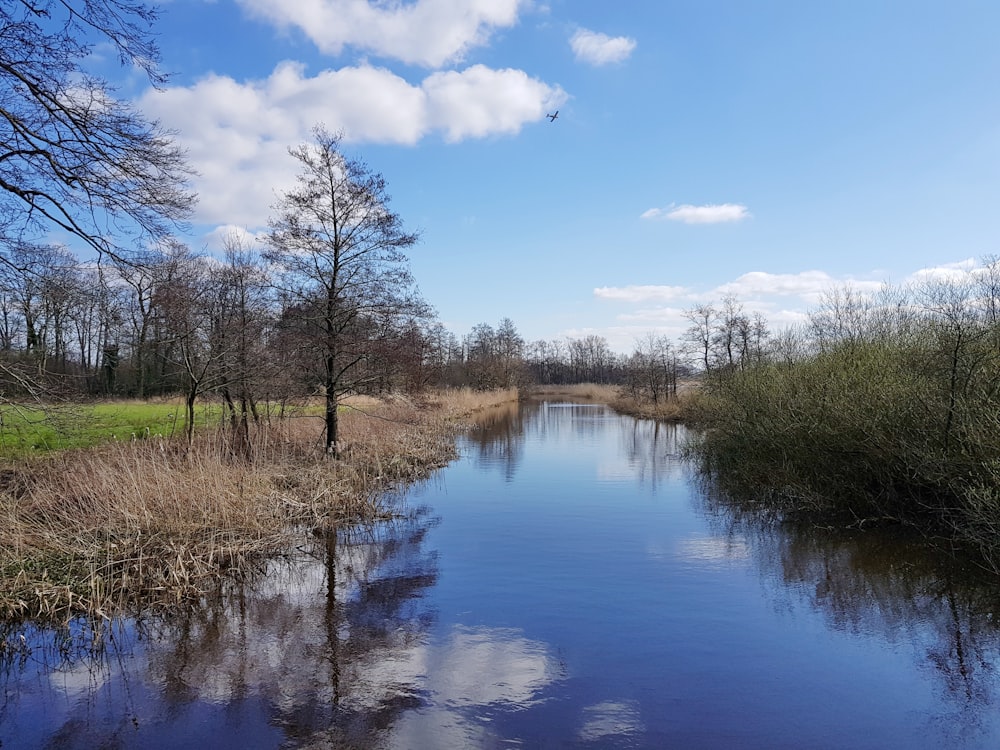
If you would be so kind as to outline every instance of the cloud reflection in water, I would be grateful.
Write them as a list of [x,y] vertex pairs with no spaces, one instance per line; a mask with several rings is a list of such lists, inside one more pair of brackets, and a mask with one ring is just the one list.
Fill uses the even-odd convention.
[[421,710],[405,713],[394,726],[390,747],[480,747],[496,736],[489,726],[489,717],[493,712],[525,709],[538,703],[543,690],[563,677],[559,664],[550,654],[545,644],[525,638],[518,630],[502,628],[476,628],[457,626],[441,644],[416,646],[404,658],[374,664],[369,674],[374,692],[382,690],[378,685],[408,682],[421,684],[429,702]]

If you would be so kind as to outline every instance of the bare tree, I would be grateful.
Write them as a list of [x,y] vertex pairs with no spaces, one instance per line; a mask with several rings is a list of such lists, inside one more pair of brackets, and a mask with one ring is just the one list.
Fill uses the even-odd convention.
[[505,318],[500,321],[496,330],[496,342],[500,377],[503,387],[509,388],[517,385],[523,380],[524,358],[524,341],[518,332],[514,323],[510,318]]
[[985,318],[988,324],[993,325],[1000,323],[1000,256],[988,255],[983,260],[983,268],[977,276],[977,292],[979,296]]
[[369,376],[362,366],[373,352],[368,324],[375,319],[420,317],[429,311],[418,295],[403,251],[416,243],[419,235],[404,231],[402,219],[388,208],[389,199],[384,178],[359,160],[346,157],[341,149],[341,138],[317,126],[313,143],[300,145],[289,153],[301,164],[298,185],[281,196],[271,220],[264,257],[280,269],[282,290],[294,307],[294,315],[284,314],[285,324],[294,324],[316,362],[325,397],[325,442],[327,453],[338,455],[338,403],[344,395],[361,389]]
[[991,330],[983,323],[982,312],[976,303],[976,286],[971,278],[957,279],[938,279],[927,282],[918,288],[917,292],[922,303],[933,339],[934,351],[928,359],[930,365],[943,371],[941,380],[946,383],[946,400],[942,444],[946,454],[954,447],[956,423],[959,419],[962,403],[977,395],[975,385],[983,379],[983,373],[995,372],[995,367],[989,363],[997,358],[991,347],[980,346],[981,341]]
[[550,341],[538,340],[529,345],[527,351],[527,360],[536,381],[541,384],[565,383],[569,376],[569,367],[566,341],[559,339],[555,339]]
[[170,346],[164,349],[166,362],[180,374],[185,400],[185,419],[186,435],[189,446],[193,439],[196,400],[199,395],[213,386],[219,376],[219,361],[222,355],[212,347],[211,336],[214,298],[212,294],[213,284],[204,258],[193,255],[186,247],[176,246],[160,265],[160,277],[156,286],[153,301],[162,319],[164,336]]
[[225,261],[209,270],[212,300],[211,329],[211,347],[220,359],[220,373],[216,387],[227,411],[232,433],[232,449],[237,455],[250,456],[250,421],[259,422],[258,399],[273,380],[275,362],[268,352],[268,339],[272,324],[272,307],[269,292],[269,278],[258,254],[236,234],[225,237]]
[[[8,249],[57,229],[75,236],[99,252],[121,253],[128,244],[114,238],[131,237],[162,238],[191,212],[195,196],[186,188],[190,174],[183,154],[157,123],[148,121],[129,104],[116,98],[111,85],[86,70],[84,63],[95,44],[112,44],[122,63],[144,69],[155,86],[164,80],[156,69],[158,54],[148,29],[157,14],[148,4],[134,0],[11,0],[0,4],[0,249]],[[0,251],[0,262],[12,262]]]
[[107,363],[113,360],[117,370],[120,343],[127,339],[134,373],[136,394],[141,399],[149,394],[154,374],[157,332],[156,311],[154,307],[154,297],[158,276],[162,273],[163,255],[150,253],[138,263],[116,262],[114,282],[122,299],[122,318],[128,322],[128,331],[122,330],[116,340],[109,338],[105,351],[107,372]]
[[650,332],[637,341],[633,354],[628,358],[626,377],[626,389],[636,399],[642,401],[652,401],[654,406],[676,397],[679,365],[677,354],[670,340],[665,336]]
[[683,339],[688,351],[694,355],[700,363],[706,373],[711,371],[711,357],[713,342],[713,336],[719,317],[718,311],[711,305],[703,304],[684,311],[683,315],[691,324],[684,334]]
[[722,306],[717,317],[711,336],[711,340],[716,349],[716,357],[724,368],[732,369],[739,361],[741,352],[740,343],[743,336],[749,337],[750,322],[743,312],[743,306],[734,295],[726,295],[722,301]]

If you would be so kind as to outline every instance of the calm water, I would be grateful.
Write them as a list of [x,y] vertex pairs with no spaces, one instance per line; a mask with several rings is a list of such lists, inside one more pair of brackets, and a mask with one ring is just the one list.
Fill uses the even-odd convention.
[[84,631],[9,633],[1,677],[0,748],[278,748],[1000,748],[1000,604],[996,591],[913,544],[871,533],[848,537],[797,529],[741,513],[698,486],[677,454],[683,431],[615,415],[602,407],[549,403],[510,409],[463,443],[463,458],[402,499],[409,518],[328,538],[312,538],[269,569],[251,589],[227,591],[198,611],[164,621],[121,623],[105,631],[101,650],[83,649]]

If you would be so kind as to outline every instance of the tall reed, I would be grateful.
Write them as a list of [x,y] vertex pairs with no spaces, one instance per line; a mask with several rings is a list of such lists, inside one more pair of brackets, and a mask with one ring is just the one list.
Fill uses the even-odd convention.
[[105,616],[194,599],[221,578],[237,578],[254,572],[259,562],[284,550],[297,530],[327,527],[388,515],[387,492],[420,478],[454,458],[454,432],[471,411],[511,398],[512,394],[444,393],[429,395],[419,404],[404,398],[350,401],[342,417],[343,452],[337,461],[323,454],[322,419],[301,417],[252,428],[249,443],[241,442],[237,451],[227,431],[197,433],[190,447],[181,440],[151,439],[64,452],[11,466],[0,473],[0,617],[64,619],[78,613]]

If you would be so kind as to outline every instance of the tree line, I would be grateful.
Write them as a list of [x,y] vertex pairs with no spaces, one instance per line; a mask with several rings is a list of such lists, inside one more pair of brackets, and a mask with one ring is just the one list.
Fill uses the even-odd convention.
[[[310,142],[289,149],[299,168],[298,183],[278,199],[258,248],[236,234],[228,238],[222,258],[198,252],[177,240],[198,199],[190,189],[191,171],[169,133],[117,97],[113,86],[90,69],[88,59],[99,46],[116,50],[122,65],[143,73],[154,87],[164,84],[153,32],[157,10],[141,0],[38,0],[0,5],[0,320],[0,397],[50,399],[84,394],[144,397],[182,392],[190,418],[197,399],[209,393],[221,400],[237,435],[259,416],[259,406],[311,395],[324,399],[327,450],[337,452],[337,404],[347,392],[376,393],[392,389],[418,390],[434,383],[503,389],[532,381],[624,383],[648,389],[651,379],[628,376],[630,361],[615,355],[601,337],[526,344],[510,320],[478,325],[461,339],[444,329],[417,291],[404,253],[419,239],[390,208],[384,177],[343,151],[340,137],[318,125]],[[667,344],[651,341],[631,359],[676,367],[661,351]],[[69,244],[84,247],[87,258],[75,256]]]
[[848,288],[831,290],[809,315],[808,324],[773,335],[759,353],[732,365],[724,358],[725,347],[716,348],[716,366],[707,373],[688,416],[699,427],[698,452],[705,467],[733,496],[765,500],[787,516],[835,516],[859,528],[871,523],[905,524],[950,540],[958,539],[979,549],[992,570],[1000,570],[1000,538],[996,526],[1000,506],[1000,259],[989,257],[973,271],[865,295]]

